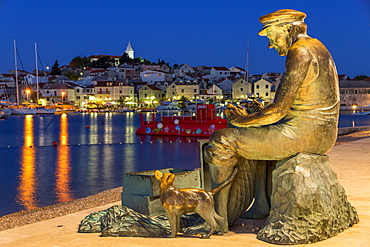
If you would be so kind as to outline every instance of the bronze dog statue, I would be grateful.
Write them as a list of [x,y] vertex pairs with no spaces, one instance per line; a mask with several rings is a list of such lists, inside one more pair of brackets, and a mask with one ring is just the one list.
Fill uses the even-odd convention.
[[180,216],[190,212],[196,212],[207,222],[208,222],[211,228],[210,232],[201,238],[209,238],[214,232],[218,223],[220,226],[222,236],[224,227],[227,223],[226,219],[220,216],[215,212],[213,196],[226,186],[231,183],[237,173],[238,168],[235,168],[231,176],[219,186],[208,192],[201,189],[192,188],[176,189],[174,187],[174,181],[175,175],[171,173],[162,173],[158,170],[154,173],[160,184],[160,197],[161,203],[167,213],[171,228],[171,234],[167,237],[175,237],[180,228]]

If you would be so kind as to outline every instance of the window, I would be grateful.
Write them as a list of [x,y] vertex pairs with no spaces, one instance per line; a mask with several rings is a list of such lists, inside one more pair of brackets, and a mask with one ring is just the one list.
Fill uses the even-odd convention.
[[245,89],[241,88],[240,87],[240,91],[243,91]]
[[358,94],[358,90],[356,88],[354,91],[354,94]]
[[267,98],[269,93],[267,92],[266,92],[265,95]]
[[80,91],[80,89],[76,89],[76,92],[79,93]]
[[80,100],[80,96],[77,96],[76,99],[79,100]]
[[184,93],[184,89],[181,89],[181,92]]
[[349,93],[347,88],[345,91],[345,94],[348,94]]
[[265,88],[268,89],[270,87],[267,85],[265,85]]
[[[197,89],[194,89],[194,93],[197,93]],[[369,91],[370,91],[370,90],[369,89]]]
[[256,85],[256,88],[259,89],[259,85]]

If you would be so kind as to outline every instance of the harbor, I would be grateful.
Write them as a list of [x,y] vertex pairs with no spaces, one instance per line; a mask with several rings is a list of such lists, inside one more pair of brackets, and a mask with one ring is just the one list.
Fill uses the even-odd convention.
[[[24,210],[47,206],[89,196],[110,189],[122,186],[122,174],[124,173],[167,168],[171,167],[192,170],[200,167],[199,154],[199,137],[135,135],[135,131],[140,125],[140,114],[136,113],[76,113],[72,114],[11,116],[0,121],[0,156],[2,161],[0,167],[0,188],[3,192],[0,204],[0,216]],[[354,127],[370,125],[370,116],[341,115],[339,127]],[[152,113],[147,113],[143,117],[150,120]]]

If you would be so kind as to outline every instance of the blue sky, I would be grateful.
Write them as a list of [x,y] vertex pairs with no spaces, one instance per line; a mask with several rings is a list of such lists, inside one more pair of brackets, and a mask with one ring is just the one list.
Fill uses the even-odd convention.
[[0,74],[14,68],[13,39],[16,39],[19,53],[25,70],[31,71],[35,68],[34,43],[36,42],[43,66],[52,66],[57,59],[60,65],[68,64],[73,57],[103,54],[120,55],[125,51],[128,42],[130,40],[136,56],[140,56],[155,62],[161,58],[172,65],[186,63],[192,66],[205,65],[210,66],[245,67],[248,39],[250,44],[249,69],[254,75],[266,72],[283,72],[285,58],[277,55],[276,51],[267,49],[267,38],[258,36],[258,32],[261,28],[258,17],[280,9],[289,8],[300,10],[307,14],[308,34],[321,40],[328,48],[333,56],[340,74],[346,74],[352,77],[364,74],[370,76],[370,0],[259,0],[221,0],[217,1],[205,0],[194,0],[182,1],[164,0],[152,1],[148,0],[134,1],[121,0],[99,1],[95,0],[83,1],[68,0],[60,1],[0,0]]

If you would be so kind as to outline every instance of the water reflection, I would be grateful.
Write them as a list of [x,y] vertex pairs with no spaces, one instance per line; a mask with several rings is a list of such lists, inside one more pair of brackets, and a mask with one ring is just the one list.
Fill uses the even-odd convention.
[[21,152],[21,163],[19,179],[19,185],[18,189],[17,200],[19,204],[23,206],[25,210],[29,210],[37,207],[36,192],[37,181],[36,176],[36,167],[35,160],[36,152],[34,147],[34,119],[32,115],[27,115],[24,119],[23,144]]
[[65,202],[73,200],[73,198],[70,186],[71,180],[70,176],[71,170],[70,151],[70,147],[68,144],[68,115],[64,113],[60,118],[60,125],[59,140],[60,144],[57,148],[57,157],[55,174],[56,180],[55,185],[55,189],[56,197],[58,202]]

